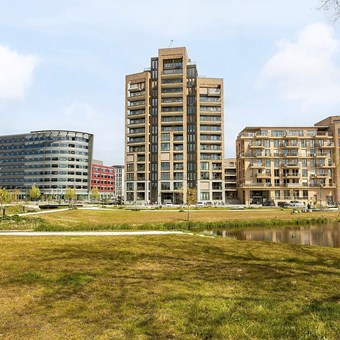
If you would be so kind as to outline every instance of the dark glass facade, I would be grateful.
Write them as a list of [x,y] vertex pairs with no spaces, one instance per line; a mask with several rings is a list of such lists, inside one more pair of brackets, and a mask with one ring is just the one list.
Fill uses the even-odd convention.
[[77,194],[86,194],[90,191],[91,175],[91,167],[93,148],[93,135],[84,132],[57,130],[46,130],[42,131],[35,131],[26,134],[14,135],[0,136],[0,187],[8,189],[19,189],[24,195],[34,184],[40,189],[41,193],[48,194],[63,194],[66,188],[70,187],[76,189]]

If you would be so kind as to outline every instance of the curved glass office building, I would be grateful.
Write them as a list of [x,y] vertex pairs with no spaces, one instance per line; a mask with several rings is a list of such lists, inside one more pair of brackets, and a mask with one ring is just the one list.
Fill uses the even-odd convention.
[[90,192],[91,176],[91,168],[93,149],[93,135],[85,132],[58,130],[45,130],[41,131],[35,131],[25,134],[0,136],[0,187],[8,189],[18,189],[24,195],[35,184],[43,194],[63,195],[67,187],[75,188],[78,195],[86,195]]

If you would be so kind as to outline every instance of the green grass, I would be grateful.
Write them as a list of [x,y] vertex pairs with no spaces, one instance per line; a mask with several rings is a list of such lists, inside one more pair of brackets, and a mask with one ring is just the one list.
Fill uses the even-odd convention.
[[0,244],[0,331],[1,339],[335,339],[339,338],[340,302],[340,254],[338,249],[297,246],[259,242],[248,242],[225,239],[182,235],[177,236],[101,237],[40,237],[36,238],[2,237]]
[[250,210],[245,211],[215,210],[206,211],[198,210],[190,211],[189,216],[190,222],[187,221],[188,215],[187,211],[179,210],[168,211],[164,210],[150,211],[135,211],[116,209],[105,209],[101,210],[83,210],[53,211],[50,213],[42,215],[32,215],[22,218],[15,216],[10,218],[0,219],[0,230],[14,230],[61,231],[102,230],[188,230],[196,231],[203,230],[237,228],[260,227],[292,225],[316,224],[339,220],[339,213],[336,211],[321,211],[309,213],[292,214],[291,211],[274,209]]

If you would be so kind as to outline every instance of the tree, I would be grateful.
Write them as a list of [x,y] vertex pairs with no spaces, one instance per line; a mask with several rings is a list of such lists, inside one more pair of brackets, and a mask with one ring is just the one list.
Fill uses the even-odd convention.
[[64,195],[66,200],[73,201],[76,199],[76,190],[73,188],[67,188]]
[[100,196],[99,189],[96,187],[95,187],[91,189],[91,198],[95,200],[96,201],[98,200]]
[[21,193],[19,189],[15,189],[13,190],[12,190],[9,192],[12,198],[12,201],[18,202],[20,193]]
[[324,10],[330,13],[332,17],[334,22],[338,20],[340,16],[340,0],[321,0],[321,4],[320,9]]
[[28,193],[30,198],[32,199],[30,200],[38,200],[41,195],[40,190],[34,183]]
[[188,188],[187,191],[187,204],[189,205],[196,204],[197,202],[197,192],[196,188]]
[[2,216],[5,216],[5,212],[6,206],[5,208],[5,203],[10,203],[12,199],[10,194],[9,193],[6,189],[1,189],[0,187],[0,204],[2,211]]

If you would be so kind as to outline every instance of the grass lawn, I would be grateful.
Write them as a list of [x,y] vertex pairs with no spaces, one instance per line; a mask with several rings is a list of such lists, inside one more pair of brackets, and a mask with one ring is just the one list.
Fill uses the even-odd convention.
[[[114,229],[186,229],[187,212],[176,210],[144,210],[136,211],[116,209],[102,210],[71,210],[59,212],[58,211],[40,215],[30,215],[41,218],[45,221],[38,221],[31,228],[43,230],[86,230],[93,229],[97,230]],[[228,222],[239,223],[241,227],[247,226],[242,222],[251,222],[254,226],[256,222],[263,223],[268,225],[273,221],[281,221],[281,225],[286,222],[293,221],[295,225],[297,220],[302,221],[312,219],[323,218],[331,220],[336,220],[339,216],[339,211],[323,211],[306,213],[292,214],[291,210],[269,209],[252,209],[239,211],[210,209],[212,210],[190,210],[190,221],[195,225],[211,223],[217,223],[221,221]],[[0,229],[8,229],[12,228],[25,229],[30,229],[29,224],[12,224],[0,224]],[[214,225],[213,228],[218,228],[218,225]],[[227,225],[220,225],[224,228]]]
[[335,339],[339,339],[340,331],[340,253],[338,249],[289,245],[260,242],[249,242],[184,235],[170,236],[93,237],[40,237],[34,238],[0,237],[0,339]]

